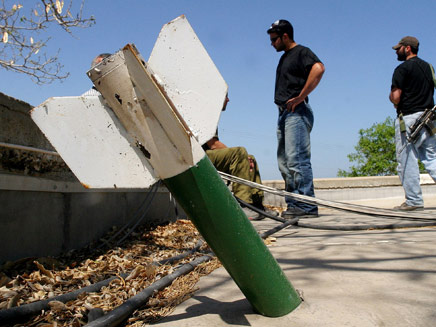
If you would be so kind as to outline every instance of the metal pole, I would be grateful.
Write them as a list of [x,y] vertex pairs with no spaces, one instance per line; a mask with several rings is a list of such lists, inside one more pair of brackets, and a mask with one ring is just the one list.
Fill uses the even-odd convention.
[[60,156],[57,152],[48,150],[41,149],[33,147],[26,146],[14,144],[0,142],[0,147],[2,147],[20,150],[26,151],[35,152],[56,156]]

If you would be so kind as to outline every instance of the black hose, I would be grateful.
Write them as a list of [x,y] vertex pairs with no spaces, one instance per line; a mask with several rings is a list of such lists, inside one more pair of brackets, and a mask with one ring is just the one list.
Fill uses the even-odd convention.
[[[138,221],[138,216],[140,216],[142,212],[142,216],[139,220],[140,221],[142,220],[146,213],[149,209],[151,203],[157,191],[161,181],[157,181],[159,182],[155,183],[145,197],[143,201],[140,205],[137,211],[133,216],[131,220],[128,222],[113,235],[107,240],[102,241],[105,242],[96,247],[98,249],[102,248],[104,245],[108,245],[109,247],[109,243],[113,240],[122,232],[132,224],[133,224]],[[130,231],[127,235],[129,235],[133,230],[136,226],[133,226]],[[119,240],[117,244],[119,244]]]
[[136,295],[130,298],[121,305],[103,316],[87,324],[88,327],[106,327],[117,326],[125,320],[137,309],[143,306],[153,294],[154,292],[159,291],[168,286],[177,278],[190,272],[201,263],[209,261],[212,257],[207,255],[195,259],[189,263],[183,265],[171,274],[164,277],[154,283]]
[[[255,211],[260,214],[277,221],[283,222],[282,225],[277,226],[278,230],[282,229],[290,225],[294,225],[297,227],[299,227],[311,229],[328,230],[351,231],[366,230],[393,229],[408,228],[416,228],[436,226],[436,222],[432,221],[413,223],[405,223],[383,224],[352,225],[332,225],[334,226],[322,225],[310,224],[302,223],[297,217],[291,220],[281,218],[271,215],[260,209],[240,199],[235,197],[239,203]],[[385,216],[384,219],[399,219],[399,217],[393,217]],[[270,230],[272,234],[276,232],[274,228]],[[268,235],[264,237],[260,236],[263,238],[267,237]],[[403,219],[408,219],[406,218],[400,218]]]
[[[121,305],[103,316],[84,326],[91,327],[116,327],[129,317],[135,310],[143,306],[153,294],[156,291],[161,290],[171,284],[174,280],[180,276],[190,272],[199,264],[207,261],[211,259],[211,256],[205,255],[194,260],[182,266],[173,273],[164,277],[151,285],[133,297],[129,299]],[[265,238],[290,225],[296,224],[298,222],[298,218],[287,220],[282,224],[261,234],[260,237]],[[198,248],[202,245],[198,243]]]
[[[64,294],[47,299],[22,305],[18,307],[9,308],[9,309],[0,310],[0,325],[6,325],[18,320],[20,320],[32,315],[36,314],[43,310],[49,309],[48,303],[52,301],[59,301],[64,303],[69,301],[74,300],[81,294],[85,292],[96,292],[100,290],[103,286],[107,286],[112,280],[120,278],[118,276],[115,276],[83,288]],[[128,276],[128,274],[121,274],[121,277],[124,278]]]
[[[22,305],[21,306],[8,309],[0,310],[0,325],[5,325],[25,318],[29,316],[37,314],[43,310],[49,309],[48,303],[52,301],[59,301],[64,303],[75,299],[84,292],[98,292],[103,286],[107,286],[112,280],[119,278],[118,276],[114,276],[107,279],[83,288],[61,295],[44,300]],[[203,245],[204,241],[199,240],[194,248],[176,256],[161,260],[155,263],[157,265],[171,264],[188,256],[196,252]],[[285,228],[290,225],[294,225],[298,222],[298,218],[294,218],[286,221],[284,223],[262,233],[260,237],[264,239],[273,234]],[[120,275],[123,279],[128,276],[128,274],[122,274]]]
[[[434,220],[432,221],[413,223],[405,223],[383,224],[352,225],[332,225],[334,226],[323,225],[309,224],[303,223],[296,217],[288,224],[289,220],[281,218],[271,215],[260,209],[236,197],[235,197],[238,202],[242,205],[247,207],[260,214],[277,221],[283,222],[282,225],[277,226],[278,230],[282,229],[290,225],[294,225],[297,227],[312,229],[327,230],[350,231],[367,230],[389,229],[412,228],[416,228],[436,226],[436,222]],[[384,216],[385,219],[410,219],[414,220],[414,217],[407,218],[403,217],[396,217]],[[276,232],[273,227],[271,234],[261,238],[265,238],[270,235]],[[419,218],[423,220],[425,218]]]
[[108,239],[106,240],[102,240],[103,243],[97,246],[96,248],[99,249],[106,245],[110,247],[110,242],[113,240],[121,233],[133,223],[137,220],[137,215],[138,217],[141,211],[142,213],[143,207],[147,207],[149,205],[145,206],[145,205],[154,189],[154,185],[151,190],[147,194],[136,212],[133,216],[130,221],[129,221],[124,225],[114,234]]
[[121,239],[116,242],[116,245],[118,245],[122,243],[128,236],[130,236],[139,224],[145,217],[151,206],[150,206],[157,192],[158,188],[159,184],[160,186],[160,181],[159,181],[153,186],[154,188],[154,190],[149,192],[152,193],[152,194],[148,204],[142,213],[141,217],[140,217],[130,229]]
[[202,246],[204,242],[201,240],[199,240],[194,248],[183,253],[179,255],[175,256],[165,259],[161,260],[158,262],[157,263],[158,265],[171,264],[184,258],[185,258],[190,255],[193,254],[198,251],[201,246]]
[[274,215],[268,213],[256,207],[251,204],[247,203],[244,201],[236,197],[235,197],[238,202],[242,205],[266,217],[283,223],[287,221],[286,219],[278,217]]
[[[48,303],[52,301],[59,301],[64,303],[76,299],[81,294],[85,292],[98,292],[103,286],[107,286],[112,280],[119,278],[118,276],[114,276],[83,288],[67,293],[61,295],[38,301],[7,309],[0,310],[0,326],[20,320],[32,315],[36,315],[42,311],[50,308]],[[185,258],[194,253],[203,245],[203,241],[199,240],[194,248],[179,255],[164,259],[154,263],[156,265],[171,264]],[[128,276],[127,272],[119,275],[122,279]]]
[[298,224],[299,218],[292,218],[294,219],[290,219],[283,223],[271,229],[266,231],[261,234],[260,235],[261,238],[264,239],[273,234],[289,226],[290,225],[294,225]]
[[435,222],[408,223],[394,224],[384,224],[376,225],[372,224],[368,225],[334,225],[330,226],[326,225],[306,224],[299,221],[296,225],[298,227],[306,228],[310,229],[329,230],[349,231],[370,230],[389,229],[412,228],[428,227],[432,226],[436,226]]

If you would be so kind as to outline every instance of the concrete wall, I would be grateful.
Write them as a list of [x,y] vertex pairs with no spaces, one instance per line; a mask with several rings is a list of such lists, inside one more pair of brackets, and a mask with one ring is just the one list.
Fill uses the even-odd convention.
[[[29,104],[0,93],[0,143],[25,146],[51,151],[55,151],[50,143],[31,119],[29,112],[33,107]],[[63,160],[59,156],[43,154],[35,152],[19,150],[4,146],[0,146],[0,172],[16,173],[22,175],[41,177],[61,180],[78,181]]]
[[[80,183],[57,181],[32,177],[9,174],[0,174],[0,264],[6,261],[16,260],[26,257],[53,256],[72,249],[79,249],[100,238],[114,226],[120,227],[131,221],[137,221],[148,207],[142,223],[149,225],[156,225],[168,221],[174,221],[176,217],[175,203],[170,200],[170,194],[165,187],[159,187],[152,200],[148,190],[93,191],[84,189]],[[184,213],[178,208],[179,218],[187,218]],[[148,201],[144,202],[148,195]]]
[[30,118],[29,111],[33,108],[30,104],[8,96],[0,92],[0,141],[31,146],[37,146],[45,149],[54,151],[53,147],[40,131]]

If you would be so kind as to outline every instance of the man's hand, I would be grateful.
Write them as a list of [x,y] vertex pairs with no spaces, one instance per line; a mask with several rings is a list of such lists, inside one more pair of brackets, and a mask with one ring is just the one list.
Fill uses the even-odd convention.
[[294,112],[296,107],[297,106],[304,101],[304,98],[300,97],[302,96],[298,96],[293,98],[292,98],[287,101],[286,104],[287,111],[289,111]]
[[250,168],[250,172],[253,171],[254,167],[255,169],[254,165],[254,161],[252,157],[250,156],[248,156],[249,164]]

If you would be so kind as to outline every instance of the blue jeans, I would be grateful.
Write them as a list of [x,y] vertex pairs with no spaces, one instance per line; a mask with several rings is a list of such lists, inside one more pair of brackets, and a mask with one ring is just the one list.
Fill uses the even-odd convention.
[[[415,144],[407,142],[405,133],[400,133],[399,119],[397,118],[395,122],[395,130],[396,152],[398,165],[397,170],[405,192],[406,204],[413,206],[423,206],[423,202],[422,193],[420,185],[420,176],[418,162],[418,158],[422,162],[425,168],[432,178],[436,181],[436,136],[430,134],[426,128],[422,129]],[[411,126],[422,113],[422,112],[411,114],[403,117],[408,134]]]
[[[314,193],[313,176],[311,164],[310,133],[312,129],[314,120],[312,109],[309,105],[303,102],[297,106],[293,113],[285,110],[279,112],[277,135],[278,143],[277,156],[279,169],[285,182],[285,191],[314,197]],[[297,207],[309,213],[317,213],[318,209],[316,206],[293,200],[289,197],[285,197],[288,208]]]

